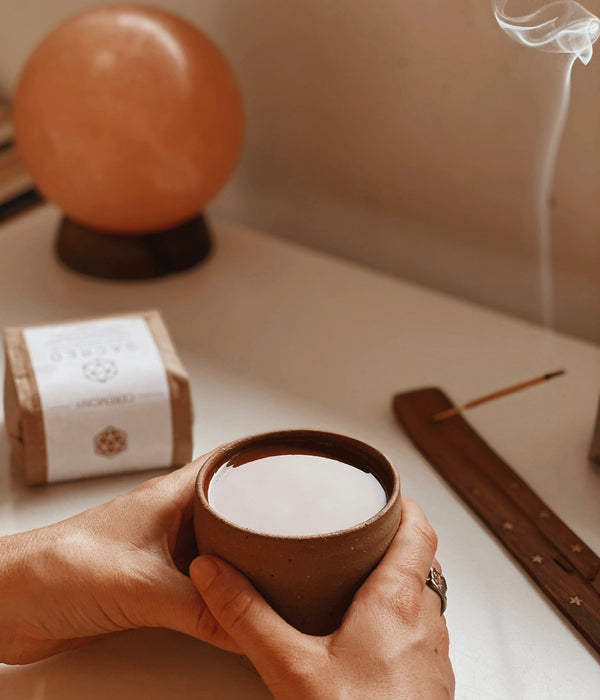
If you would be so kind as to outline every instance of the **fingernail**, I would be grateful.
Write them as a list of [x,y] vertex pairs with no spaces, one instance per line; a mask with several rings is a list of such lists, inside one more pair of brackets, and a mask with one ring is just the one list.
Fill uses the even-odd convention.
[[192,563],[191,568],[193,568],[193,579],[198,589],[203,592],[208,588],[219,573],[219,568],[216,562],[213,558],[207,556],[203,556],[196,559]]

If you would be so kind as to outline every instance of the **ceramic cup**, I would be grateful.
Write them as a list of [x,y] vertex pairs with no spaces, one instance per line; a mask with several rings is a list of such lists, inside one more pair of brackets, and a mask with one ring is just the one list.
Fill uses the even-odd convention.
[[[199,553],[216,555],[228,562],[248,577],[273,608],[287,621],[301,631],[316,635],[326,635],[337,629],[356,591],[382,558],[399,526],[401,514],[400,485],[395,469],[383,454],[367,444],[346,436],[319,431],[293,430],[261,434],[225,444],[209,455],[200,468],[196,483],[194,523]],[[253,531],[235,524],[219,515],[209,504],[208,491],[211,478],[222,465],[239,466],[257,459],[286,454],[304,454],[330,458],[350,465],[374,475],[385,490],[387,504],[371,518],[350,528],[325,534],[291,537]],[[335,493],[331,493],[332,508],[335,504]]]

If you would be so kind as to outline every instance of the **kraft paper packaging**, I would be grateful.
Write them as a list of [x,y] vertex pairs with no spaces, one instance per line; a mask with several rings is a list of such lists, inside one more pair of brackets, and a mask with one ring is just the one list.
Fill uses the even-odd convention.
[[[4,392],[5,423],[14,462],[21,470],[27,483],[31,485],[48,483],[48,466],[46,450],[46,441],[40,396],[30,356],[24,335],[25,327],[14,327],[4,329],[4,341],[6,361]],[[193,410],[188,376],[179,358],[160,313],[154,310],[100,318],[79,319],[75,322],[99,321],[122,318],[141,318],[145,320],[164,364],[168,387],[172,426],[172,462],[161,466],[180,466],[191,461],[193,448],[192,439]],[[86,464],[81,464],[81,472],[76,478],[100,475],[97,469],[92,473],[86,473]],[[148,465],[140,464],[135,468],[144,469]],[[64,324],[76,323],[70,320]],[[115,473],[113,469],[106,472]],[[59,327],[61,323],[52,325]],[[110,420],[109,412],[106,420]]]

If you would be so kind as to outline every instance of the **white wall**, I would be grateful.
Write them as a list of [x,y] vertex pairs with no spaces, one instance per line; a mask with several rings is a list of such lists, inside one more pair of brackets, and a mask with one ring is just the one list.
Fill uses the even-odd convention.
[[[510,41],[496,25],[488,0],[420,1],[382,0],[163,0],[157,4],[186,15],[213,37],[229,57],[242,85],[247,107],[247,139],[243,158],[234,178],[211,208],[215,213],[382,269],[534,320],[539,319],[534,200],[537,166],[561,85],[561,58],[522,47]],[[577,63],[573,77],[572,102],[559,155],[553,194],[553,244],[557,327],[600,342],[600,59],[599,55],[586,67]],[[98,3],[69,0],[2,0],[0,7],[0,91],[10,95],[26,57],[40,37],[68,14]],[[587,8],[600,15],[600,0],[584,0]],[[524,4],[509,0],[508,10]]]

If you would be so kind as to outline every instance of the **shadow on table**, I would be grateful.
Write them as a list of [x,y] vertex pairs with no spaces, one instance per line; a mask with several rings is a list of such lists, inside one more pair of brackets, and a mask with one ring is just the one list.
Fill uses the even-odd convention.
[[6,700],[104,700],[110,697],[125,700],[203,699],[218,700],[266,700],[273,698],[246,658],[224,652],[181,634],[161,629],[144,629],[124,632],[61,655],[26,666],[0,666],[0,697]]

